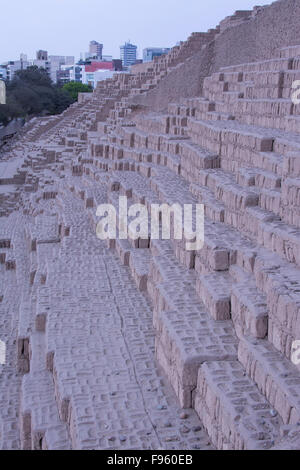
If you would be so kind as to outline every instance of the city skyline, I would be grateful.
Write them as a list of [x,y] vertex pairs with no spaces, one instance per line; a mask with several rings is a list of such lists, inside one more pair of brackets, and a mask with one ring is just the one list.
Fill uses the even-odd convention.
[[49,54],[56,55],[73,55],[78,59],[81,53],[88,49],[88,44],[92,39],[104,44],[103,54],[120,58],[120,45],[129,41],[138,46],[138,58],[142,58],[143,49],[149,47],[173,47],[177,42],[185,40],[194,31],[204,31],[217,25],[225,16],[230,15],[237,9],[251,9],[260,2],[253,0],[230,0],[224,4],[220,4],[219,0],[211,0],[209,4],[203,1],[195,0],[189,0],[183,4],[174,6],[174,1],[166,0],[162,3],[157,0],[143,0],[143,7],[138,0],[130,0],[126,2],[119,0],[114,0],[114,7],[106,0],[48,0],[44,0],[42,10],[39,0],[27,0],[26,5],[20,0],[15,1],[1,6],[1,15],[3,19],[13,18],[15,35],[11,35],[11,23],[5,20],[1,25],[2,37],[9,37],[9,41],[0,47],[0,63],[18,59],[21,53],[25,53],[29,57],[34,57],[38,49],[48,50]]

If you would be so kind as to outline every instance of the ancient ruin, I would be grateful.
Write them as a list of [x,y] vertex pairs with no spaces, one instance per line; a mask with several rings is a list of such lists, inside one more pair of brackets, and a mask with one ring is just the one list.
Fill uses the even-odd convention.
[[[0,175],[0,382],[0,449],[295,449],[300,447],[300,359],[294,351],[300,339],[300,105],[291,100],[293,82],[300,80],[300,6],[297,0],[280,0],[269,6],[237,12],[211,31],[192,34],[189,39],[153,62],[134,66],[130,74],[121,74],[100,84],[93,94],[85,94],[61,115],[32,119],[15,138],[1,148]],[[98,240],[96,207],[105,202],[118,206],[119,195],[148,206],[154,203],[205,204],[205,236],[203,249],[188,252],[182,240]]]

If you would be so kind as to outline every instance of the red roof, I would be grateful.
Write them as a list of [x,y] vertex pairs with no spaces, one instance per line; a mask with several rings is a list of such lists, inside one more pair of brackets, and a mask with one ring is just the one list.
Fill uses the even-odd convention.
[[98,70],[113,70],[113,63],[111,62],[94,62],[90,65],[86,65],[85,67],[85,71],[88,72],[94,72]]

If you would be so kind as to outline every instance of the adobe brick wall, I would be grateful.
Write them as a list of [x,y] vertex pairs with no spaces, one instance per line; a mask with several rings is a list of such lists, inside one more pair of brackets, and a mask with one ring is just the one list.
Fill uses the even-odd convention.
[[221,67],[259,60],[267,59],[275,56],[276,49],[283,46],[300,44],[300,4],[299,0],[280,0],[267,7],[257,12],[254,18],[239,25],[226,30],[215,39],[215,51],[213,67],[213,71],[217,71]]
[[168,74],[168,76],[161,80],[161,81],[157,87],[143,96],[138,96],[132,99],[132,103],[148,106],[152,109],[158,111],[167,109],[168,104],[174,100],[178,101],[178,97],[186,98],[188,97],[200,95],[204,78],[211,75],[214,52],[214,41],[212,43],[179,66]]
[[170,101],[178,100],[178,96],[189,97],[200,95],[204,78],[217,71],[222,67],[267,59],[274,57],[278,48],[290,45],[300,44],[300,0],[280,0],[268,6],[254,11],[251,19],[246,20],[242,23],[227,29],[221,33],[204,49],[200,51],[165,77],[155,89],[147,93],[147,95],[134,98],[134,102],[148,106],[155,110],[165,110]]

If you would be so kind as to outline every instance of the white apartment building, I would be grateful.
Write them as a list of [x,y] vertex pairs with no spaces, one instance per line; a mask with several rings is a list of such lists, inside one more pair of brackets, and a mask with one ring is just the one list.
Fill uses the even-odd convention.
[[54,83],[57,83],[58,76],[58,72],[62,69],[62,66],[74,66],[75,62],[75,56],[49,56],[47,60],[38,59],[28,60],[26,54],[21,54],[20,58],[19,60],[11,61],[5,63],[2,68],[5,68],[6,72],[6,77],[8,80],[12,80],[17,70],[24,70],[31,66],[36,66],[40,68],[44,68],[47,72]]

